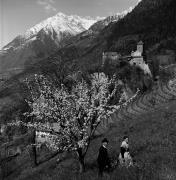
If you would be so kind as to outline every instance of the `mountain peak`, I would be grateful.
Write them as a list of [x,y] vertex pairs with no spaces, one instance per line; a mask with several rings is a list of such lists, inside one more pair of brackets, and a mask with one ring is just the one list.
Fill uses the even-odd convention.
[[66,16],[64,13],[60,12],[55,15],[57,16]]
[[10,43],[3,48],[4,49],[8,49],[12,46],[16,46],[13,48],[17,48],[17,47],[22,45],[27,41],[34,38],[41,30],[46,31],[46,33],[47,33],[54,30],[58,35],[63,32],[72,35],[76,35],[84,31],[89,29],[90,27],[91,26],[98,21],[98,19],[94,19],[90,17],[83,17],[76,15],[67,15],[61,12],[60,12],[53,16],[46,19],[29,29],[22,35],[18,36],[18,38],[16,38]]
[[77,34],[82,32],[88,29],[92,25],[96,22],[97,22],[97,19],[90,18],[85,17],[81,17],[77,15],[67,15],[61,12],[59,12],[54,16],[47,19],[38,24],[26,31],[25,36],[28,38],[29,35],[29,38],[37,33],[42,29],[47,27],[51,27],[57,32],[59,31],[64,32],[66,31],[73,32],[73,34]]

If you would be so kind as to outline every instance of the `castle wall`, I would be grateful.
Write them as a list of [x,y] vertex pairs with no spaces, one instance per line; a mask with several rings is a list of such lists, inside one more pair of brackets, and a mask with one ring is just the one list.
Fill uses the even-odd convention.
[[140,65],[144,63],[143,57],[135,57],[130,61],[130,65]]
[[107,53],[103,53],[102,62],[103,60],[102,64],[104,65],[107,61],[109,64],[117,64],[120,58],[120,55],[116,52],[105,52]]
[[143,47],[143,45],[137,45],[137,51],[138,51],[142,54],[144,50]]
[[149,64],[146,64],[143,58],[144,57],[134,57],[129,63],[131,64],[129,65],[134,65],[140,67],[144,72],[146,74],[150,75],[152,78],[152,74],[148,65]]

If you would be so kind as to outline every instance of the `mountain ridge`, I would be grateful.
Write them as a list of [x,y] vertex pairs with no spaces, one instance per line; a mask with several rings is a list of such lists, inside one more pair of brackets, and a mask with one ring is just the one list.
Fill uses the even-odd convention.
[[[61,13],[58,13],[54,16],[50,17],[45,20],[44,20],[32,27],[25,31],[25,33],[21,35],[18,35],[14,40],[20,38],[26,40],[30,40],[28,39],[32,38],[38,34],[43,28],[48,29],[51,27],[55,29],[55,30],[62,31],[69,30],[69,28],[65,25],[69,26],[68,21],[70,24],[70,28],[75,25],[79,25],[77,29],[74,30],[78,30],[78,34],[79,33],[85,30],[86,30],[93,24],[98,20],[88,17],[82,17],[74,15],[72,16],[68,16],[60,12]],[[6,50],[11,43],[13,43],[13,40],[12,41],[3,47],[2,50]]]
[[62,13],[58,13],[58,14],[43,21],[29,29],[22,35],[17,36],[17,37],[5,46],[3,48],[0,54],[0,61],[1,67],[0,72],[6,71],[6,70],[14,68],[22,68],[28,63],[32,63],[43,58],[47,57],[61,47],[63,42],[71,37],[76,35],[82,32],[87,30],[91,25],[101,18],[95,19],[88,17],[85,18],[74,15],[75,16],[68,16]]
[[34,62],[48,57],[56,51],[65,46],[69,42],[70,38],[74,39],[73,37],[80,34],[80,36],[85,36],[86,33],[90,35],[90,31],[94,31],[94,35],[101,30],[110,23],[114,21],[118,21],[121,17],[126,16],[124,12],[121,14],[119,13],[116,15],[105,18],[98,17],[94,19],[90,17],[85,17],[87,18],[81,17],[76,15],[68,16],[62,13],[59,13],[54,16],[47,19],[41,22],[29,29],[22,35],[17,36],[17,37],[5,46],[4,46],[0,55],[1,67],[0,72],[3,72],[4,70],[16,68],[22,68],[28,64],[30,64]]

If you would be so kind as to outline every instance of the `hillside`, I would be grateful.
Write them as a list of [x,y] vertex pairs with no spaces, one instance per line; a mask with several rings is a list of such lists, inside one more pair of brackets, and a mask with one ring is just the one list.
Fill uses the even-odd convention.
[[108,44],[106,48],[114,50],[112,49],[120,50],[126,52],[128,52],[132,50],[135,42],[137,39],[141,39],[145,42],[146,46],[147,49],[153,45],[159,42],[162,40],[170,38],[174,38],[176,34],[175,32],[176,28],[175,23],[176,17],[175,10],[176,6],[176,2],[173,0],[167,0],[169,1],[161,0],[142,0],[134,9],[131,13],[130,13],[123,19],[117,23],[112,27],[110,29],[112,28],[112,33],[108,38]]
[[[109,131],[103,134],[103,136],[99,136],[92,141],[89,151],[86,158],[86,171],[84,174],[80,175],[77,174],[78,167],[74,155],[66,154],[68,155],[60,155],[43,164],[36,168],[31,168],[22,172],[20,176],[16,179],[27,180],[34,179],[38,180],[59,179],[63,180],[66,179],[88,179],[93,180],[97,179],[97,169],[96,160],[100,144],[103,137],[107,137],[110,141],[109,146],[110,156],[114,159],[118,157],[120,143],[122,139],[123,135],[128,134],[130,138],[130,151],[136,163],[136,167],[130,168],[128,169],[116,167],[109,175],[106,175],[104,179],[109,179],[113,180],[118,179],[135,180],[139,179],[140,180],[173,180],[176,178],[175,155],[175,143],[176,139],[175,126],[175,120],[176,114],[175,107],[176,103],[174,99],[170,100],[168,98],[175,95],[170,92],[170,97],[169,94],[169,89],[166,94],[166,88],[160,101],[165,98],[165,103],[159,106],[155,109],[152,109],[152,104],[146,104],[145,110],[146,108],[150,111],[145,113],[131,117],[130,121],[127,119],[119,120],[115,118],[113,119],[116,125],[111,126]],[[63,156],[65,158],[59,163],[55,163],[58,157],[62,159]],[[145,96],[149,98],[150,93]],[[134,103],[138,101],[134,100]]]
[[[176,81],[170,81],[171,75],[175,74],[175,65],[168,66],[167,62],[161,67],[159,63],[161,61],[156,62],[156,57],[167,61],[167,54],[171,54],[174,60],[170,64],[175,63],[176,43],[176,0],[142,0],[134,9],[125,16],[111,17],[98,22],[85,31],[81,28],[80,32],[70,36],[66,32],[67,38],[63,42],[63,46],[55,46],[59,42],[55,42],[56,36],[56,31],[52,28],[40,30],[36,36],[43,42],[42,49],[38,48],[41,44],[36,41],[32,44],[32,48],[37,49],[42,52],[46,50],[46,56],[39,53],[36,59],[30,52],[31,48],[30,43],[25,44],[22,51],[24,56],[31,57],[30,63],[26,65],[24,71],[4,82],[0,88],[0,115],[1,123],[6,123],[19,118],[25,118],[22,114],[27,111],[29,107],[24,100],[28,94],[27,88],[23,81],[26,77],[32,80],[34,73],[41,73],[48,77],[59,87],[62,83],[66,85],[70,88],[75,78],[80,76],[86,78],[93,72],[98,72],[102,71],[102,52],[107,51],[117,51],[124,55],[128,55],[131,51],[136,49],[136,43],[140,40],[144,40],[146,53],[144,55],[148,62],[153,63],[154,68],[153,73],[157,69],[159,76],[159,80],[155,86],[151,83],[151,89],[146,89],[145,93],[142,91],[135,97],[124,104],[108,118],[103,120],[98,126],[95,137],[92,141],[86,159],[86,172],[81,175],[77,173],[79,168],[74,154],[70,153],[60,154],[43,163],[36,167],[33,164],[33,155],[30,148],[27,143],[31,142],[31,137],[25,134],[28,138],[28,142],[23,140],[26,137],[18,137],[18,130],[9,129],[10,142],[1,146],[1,154],[3,158],[0,164],[0,178],[3,172],[6,180],[22,180],[51,180],[59,179],[64,180],[83,179],[96,180],[97,168],[96,160],[99,146],[103,138],[107,137],[110,141],[109,145],[110,155],[113,159],[117,159],[119,152],[119,146],[124,135],[129,135],[130,139],[130,150],[135,162],[135,167],[127,169],[117,167],[108,175],[103,179],[122,180],[176,180],[175,154],[176,142],[175,122],[176,114]],[[127,87],[136,87],[130,90],[134,92],[144,80],[144,73],[135,68],[124,63],[119,67],[106,67],[108,71],[120,73],[121,79]],[[9,156],[6,150],[14,147],[18,149],[18,145],[22,151],[14,156]],[[23,65],[23,59],[18,62],[19,58],[14,57],[14,67],[16,62]],[[44,156],[49,152],[44,148],[45,153],[40,156]],[[63,159],[59,164],[57,157]],[[0,137],[1,142],[6,142],[4,139]],[[19,39],[17,46],[22,43]],[[48,57],[48,53],[53,54]],[[50,42],[45,46],[46,42]],[[13,137],[13,133],[17,136]],[[25,129],[21,128],[26,133]]]
[[[166,1],[164,0],[143,0],[129,13],[123,18],[117,22],[106,27],[92,43],[92,46],[88,48],[85,54],[80,57],[80,61],[85,60],[86,66],[91,63],[86,63],[86,61],[93,63],[98,63],[98,61],[101,56],[102,51],[117,51],[123,54],[128,54],[136,48],[136,44],[139,40],[143,40],[145,44],[145,50],[149,50],[156,44],[162,44],[162,49],[169,49],[175,51],[175,35],[176,30],[175,23],[176,13],[175,15],[176,2],[173,0]],[[94,57],[97,57],[97,62],[96,60]],[[150,55],[150,50],[148,54]]]

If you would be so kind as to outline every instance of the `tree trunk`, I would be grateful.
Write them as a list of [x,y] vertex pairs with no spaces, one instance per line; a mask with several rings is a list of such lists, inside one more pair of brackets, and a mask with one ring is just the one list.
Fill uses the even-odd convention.
[[34,157],[33,161],[34,163],[33,162],[34,166],[37,166],[38,165],[37,158],[37,151],[35,146],[32,147],[33,155],[33,159]]
[[32,145],[31,149],[31,153],[33,164],[33,166],[37,166],[38,165],[37,160],[37,150],[35,145],[36,141],[36,134],[35,130],[33,130],[32,135],[32,144],[35,144],[33,145]]
[[77,151],[78,156],[79,160],[79,172],[81,173],[85,171],[85,164],[84,159],[85,161],[85,156],[83,155],[82,148],[79,148]]
[[85,172],[85,166],[84,157],[80,157],[82,158],[79,158],[79,172],[81,173]]

